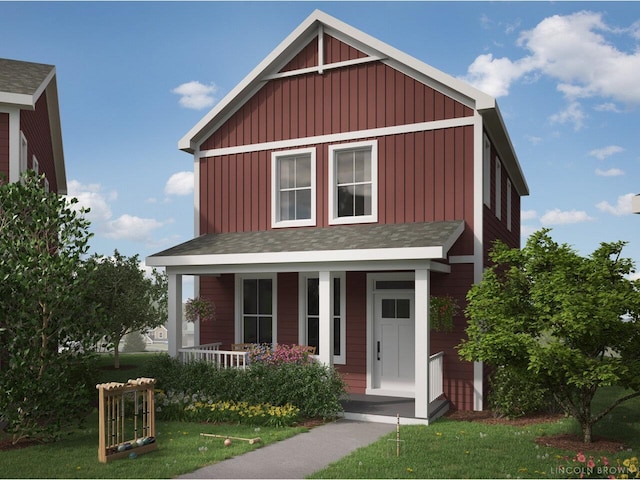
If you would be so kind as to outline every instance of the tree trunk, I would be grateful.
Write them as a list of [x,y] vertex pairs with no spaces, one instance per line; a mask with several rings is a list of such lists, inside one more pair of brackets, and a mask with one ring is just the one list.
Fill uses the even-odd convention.
[[585,443],[591,443],[592,441],[592,428],[593,424],[589,421],[587,421],[582,423],[583,441]]
[[114,346],[114,366],[115,370],[120,368],[119,349],[120,339],[121,341],[122,336],[120,336],[115,339]]

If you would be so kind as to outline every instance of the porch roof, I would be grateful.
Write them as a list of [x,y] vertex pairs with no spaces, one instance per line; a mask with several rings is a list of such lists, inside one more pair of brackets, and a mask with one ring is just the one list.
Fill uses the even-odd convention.
[[183,266],[228,265],[256,264],[365,261],[384,260],[414,260],[445,259],[448,251],[464,230],[464,221],[444,221],[438,222],[395,224],[369,224],[321,227],[277,229],[261,231],[205,234],[186,242],[147,257],[146,264],[150,266],[178,267]]

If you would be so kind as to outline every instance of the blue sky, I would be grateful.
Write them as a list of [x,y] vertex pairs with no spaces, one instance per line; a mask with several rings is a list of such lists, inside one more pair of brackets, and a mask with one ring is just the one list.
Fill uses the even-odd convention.
[[604,241],[628,240],[624,254],[640,264],[640,215],[630,214],[630,197],[640,191],[640,2],[329,2],[107,2],[0,2],[0,57],[56,65],[69,192],[92,210],[92,251],[109,256],[116,248],[123,254],[143,257],[193,237],[192,157],[177,149],[177,141],[282,41],[317,7],[321,10],[453,76],[459,77],[496,96],[532,194],[523,199],[523,242],[528,234],[544,226],[551,227],[554,240],[571,245],[586,256]]

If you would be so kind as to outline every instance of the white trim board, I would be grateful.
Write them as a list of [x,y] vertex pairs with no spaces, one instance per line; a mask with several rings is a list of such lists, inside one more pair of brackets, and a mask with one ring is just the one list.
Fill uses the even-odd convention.
[[475,121],[474,117],[461,117],[453,119],[441,120],[362,130],[331,134],[297,138],[285,140],[244,145],[199,151],[194,154],[198,158],[256,152],[260,151],[312,146],[317,144],[334,143],[356,140],[368,139],[372,137],[377,137],[419,132],[473,125]]

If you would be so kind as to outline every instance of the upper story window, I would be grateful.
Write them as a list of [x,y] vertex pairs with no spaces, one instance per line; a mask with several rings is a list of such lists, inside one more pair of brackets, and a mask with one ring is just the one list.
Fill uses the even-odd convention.
[[316,225],[316,157],[314,148],[309,149],[293,150],[272,153],[272,227],[312,226]]
[[502,173],[501,175],[502,168],[500,159],[497,156],[495,159],[495,213],[497,218],[501,221],[502,205],[502,193],[501,189],[502,183]]
[[483,137],[483,199],[484,203],[487,207],[491,207],[491,144],[486,134],[484,134]]
[[24,134],[20,131],[20,136],[19,159],[19,171],[20,175],[26,171],[28,167],[28,145],[27,140]]
[[377,141],[370,141],[329,146],[329,153],[329,224],[337,224],[376,222],[378,218],[377,205]]

